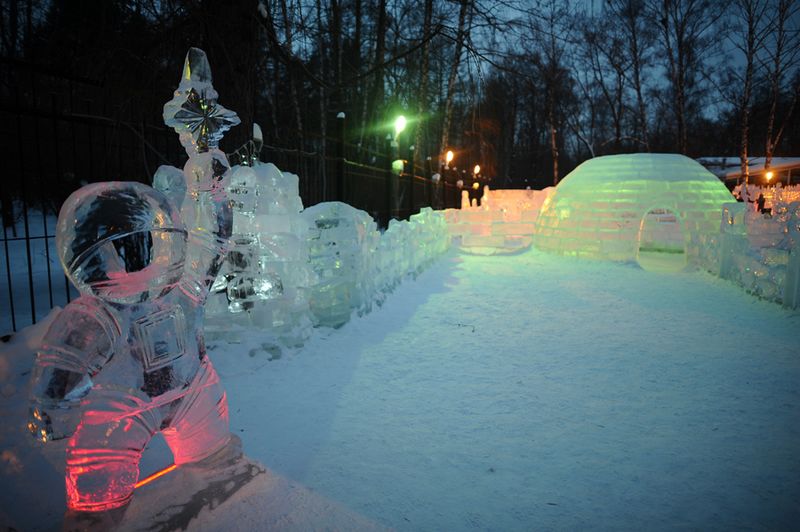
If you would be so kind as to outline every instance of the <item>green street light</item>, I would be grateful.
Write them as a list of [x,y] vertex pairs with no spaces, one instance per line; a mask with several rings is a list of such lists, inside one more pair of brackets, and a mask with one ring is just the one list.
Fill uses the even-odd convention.
[[406,118],[402,115],[401,115],[396,118],[394,125],[396,137],[398,135],[405,129],[407,122]]

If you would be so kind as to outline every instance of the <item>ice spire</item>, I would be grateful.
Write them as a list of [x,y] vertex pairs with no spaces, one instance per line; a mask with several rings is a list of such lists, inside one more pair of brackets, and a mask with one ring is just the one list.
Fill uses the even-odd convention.
[[180,140],[190,157],[195,153],[202,153],[218,147],[219,142],[226,131],[241,122],[236,113],[225,108],[217,103],[218,94],[213,87],[210,67],[205,52],[197,48],[190,48],[186,56],[180,83],[172,99],[164,105],[163,115],[165,124],[172,127],[179,135]]

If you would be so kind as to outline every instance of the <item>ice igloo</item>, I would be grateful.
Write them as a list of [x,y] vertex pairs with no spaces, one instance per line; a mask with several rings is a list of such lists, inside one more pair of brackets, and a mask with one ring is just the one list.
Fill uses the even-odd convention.
[[535,246],[542,250],[575,256],[623,261],[636,259],[646,268],[645,261],[655,255],[675,258],[681,268],[702,234],[719,233],[722,204],[732,201],[732,195],[716,177],[694,160],[678,154],[626,154],[593,158],[583,163],[563,179],[543,205],[535,228]]

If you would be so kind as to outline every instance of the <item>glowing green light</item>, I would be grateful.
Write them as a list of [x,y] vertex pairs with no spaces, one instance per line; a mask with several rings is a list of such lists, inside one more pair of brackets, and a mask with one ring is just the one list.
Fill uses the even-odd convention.
[[395,120],[394,126],[396,135],[399,135],[405,128],[407,124],[407,122],[406,118],[402,115],[399,115]]

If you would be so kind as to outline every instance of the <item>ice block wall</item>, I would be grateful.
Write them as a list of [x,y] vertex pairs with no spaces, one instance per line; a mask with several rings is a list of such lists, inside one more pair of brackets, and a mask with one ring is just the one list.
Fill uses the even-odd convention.
[[367,213],[340,202],[324,202],[309,208],[302,214],[307,224],[309,259],[315,280],[310,288],[310,304],[316,326],[339,327],[348,321],[353,311],[362,314],[370,311],[374,303],[381,304],[392,290],[406,277],[416,275],[449,248],[450,238],[442,213],[426,207],[406,221],[391,220],[388,229],[382,234],[378,232],[376,223]]
[[697,262],[705,269],[722,278],[730,280],[756,296],[783,304],[789,308],[797,308],[800,304],[800,200],[790,203],[775,202],[771,215],[765,216],[749,208],[743,203],[730,203],[723,206],[720,230],[713,234],[704,235],[696,249]]
[[552,187],[542,190],[491,190],[485,186],[480,207],[467,204],[460,209],[446,209],[445,215],[451,235],[457,239],[462,251],[479,254],[499,254],[519,251],[530,246],[534,232],[535,222],[538,217],[541,206],[552,191]]

